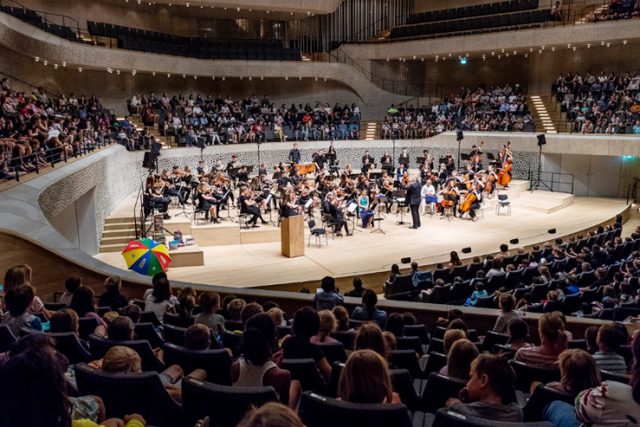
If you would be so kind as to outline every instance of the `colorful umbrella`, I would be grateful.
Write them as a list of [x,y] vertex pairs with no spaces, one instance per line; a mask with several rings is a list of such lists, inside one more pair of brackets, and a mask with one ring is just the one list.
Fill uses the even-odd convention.
[[171,258],[165,245],[159,244],[147,238],[131,241],[121,253],[125,260],[129,269],[138,273],[150,276],[166,271],[169,265]]

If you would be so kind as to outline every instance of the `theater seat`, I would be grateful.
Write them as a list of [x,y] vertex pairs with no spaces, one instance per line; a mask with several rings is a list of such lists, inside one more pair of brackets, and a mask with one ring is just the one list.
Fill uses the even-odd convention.
[[434,372],[432,372],[428,377],[426,386],[421,397],[420,410],[427,412],[434,412],[445,405],[446,401],[450,398],[457,398],[460,391],[465,385],[467,381],[451,377]]
[[553,427],[549,422],[506,422],[483,419],[466,415],[459,414],[455,412],[443,408],[437,411],[433,423],[433,427],[467,427],[471,426],[484,427]]
[[330,364],[334,362],[344,362],[347,360],[347,356],[344,345],[340,342],[336,343],[318,343],[314,344],[324,355],[327,360]]
[[524,418],[525,421],[543,421],[543,412],[547,405],[554,401],[559,400],[573,405],[575,397],[575,395],[567,393],[561,392],[553,388],[547,386],[543,384],[539,384],[529,398],[523,408]]
[[531,384],[535,381],[539,381],[545,384],[551,382],[560,380],[560,372],[556,369],[544,369],[528,365],[518,361],[512,360],[508,362],[514,370],[516,375],[515,388],[525,393],[529,393]]
[[186,421],[192,425],[199,419],[209,416],[212,421],[212,425],[222,427],[234,427],[242,418],[248,409],[252,406],[258,407],[270,401],[279,401],[275,391],[272,386],[260,387],[235,387],[202,381],[189,377],[185,377],[182,382],[182,396]]
[[323,396],[312,392],[306,391],[302,396],[299,410],[300,418],[306,427],[353,427],[357,426],[376,427],[411,427],[412,423],[407,407],[402,404],[361,404],[342,401]]
[[301,359],[283,359],[281,362],[280,367],[290,371],[292,379],[296,379],[300,381],[302,390],[308,390],[321,393],[326,393],[326,388],[327,386],[324,380],[321,376],[313,359],[309,358],[305,358]]
[[68,333],[49,333],[48,335],[54,339],[56,343],[56,350],[66,356],[70,364],[74,364],[82,362],[88,362],[94,359],[88,349],[83,346],[76,335],[70,332]]
[[230,370],[232,362],[230,355],[225,349],[199,350],[190,350],[184,347],[171,343],[165,343],[163,348],[164,352],[164,360],[167,365],[177,364],[181,367],[186,375],[192,372],[196,369],[202,369],[206,371],[207,375],[207,381],[224,385],[231,385]]
[[17,339],[10,329],[5,325],[0,325],[0,353],[8,351],[10,347]]
[[112,346],[125,346],[131,348],[137,352],[141,359],[142,369],[144,371],[155,371],[160,372],[165,369],[164,363],[157,358],[148,341],[144,340],[138,340],[118,341],[106,339],[94,335],[90,335],[89,342],[92,355],[94,359],[101,359]]

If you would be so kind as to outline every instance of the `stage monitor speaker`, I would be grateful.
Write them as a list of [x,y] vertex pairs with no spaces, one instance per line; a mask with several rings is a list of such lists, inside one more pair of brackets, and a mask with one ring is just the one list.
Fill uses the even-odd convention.
[[152,154],[156,157],[160,156],[162,145],[161,143],[156,142],[152,142],[151,144],[151,148],[150,150]]
[[548,231],[549,234],[554,234],[556,233],[556,229],[554,228],[550,229]]
[[546,138],[544,134],[541,134],[537,135],[538,142],[538,146],[542,146],[546,144]]
[[402,259],[400,260],[402,264],[407,264],[411,263],[412,260],[411,257],[402,257],[404,258],[400,258]]
[[462,253],[467,254],[471,252],[471,247],[464,247],[466,248],[462,248],[461,251]]
[[515,239],[511,239],[509,242],[510,244],[514,244],[514,245],[519,243],[519,239],[517,238],[513,238]]
[[462,141],[464,139],[464,135],[462,130],[457,130],[456,133],[456,140],[458,141]]
[[155,169],[156,167],[156,157],[158,157],[151,152],[145,152],[144,154],[143,163],[143,167],[147,169]]

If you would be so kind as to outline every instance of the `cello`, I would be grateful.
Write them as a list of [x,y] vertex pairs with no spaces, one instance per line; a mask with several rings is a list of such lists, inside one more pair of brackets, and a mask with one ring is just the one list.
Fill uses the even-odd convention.
[[470,191],[465,194],[463,201],[460,204],[459,211],[462,215],[463,214],[469,211],[472,205],[477,199],[477,197],[474,191]]
[[499,170],[498,175],[498,184],[504,187],[508,186],[511,180],[512,160],[508,157],[503,164],[503,167]]

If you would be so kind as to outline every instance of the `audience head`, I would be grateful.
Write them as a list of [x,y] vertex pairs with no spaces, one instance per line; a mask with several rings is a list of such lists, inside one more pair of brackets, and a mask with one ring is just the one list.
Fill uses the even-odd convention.
[[571,393],[576,394],[587,389],[597,387],[601,383],[599,370],[592,356],[584,350],[578,349],[567,349],[560,354],[558,362],[561,376],[561,384],[568,389]]
[[336,285],[335,280],[333,277],[329,276],[324,276],[321,282],[321,289],[325,292],[335,292],[336,290]]
[[50,318],[50,332],[55,333],[64,333],[71,332],[77,335],[79,328],[79,318],[76,312],[73,309],[65,308],[60,310],[53,313]]
[[596,338],[596,343],[598,347],[601,352],[614,352],[618,347],[620,343],[620,335],[617,329],[611,324],[603,324],[599,329]]
[[305,427],[298,416],[293,410],[282,404],[274,402],[270,402],[257,408],[254,407],[248,411],[237,427]]
[[102,362],[102,370],[109,373],[137,373],[141,372],[141,358],[135,350],[125,346],[112,346],[106,353]]
[[392,401],[392,386],[387,363],[384,358],[374,351],[364,349],[352,352],[347,361],[340,377],[339,384],[338,394],[342,400],[355,403],[380,403]]
[[237,298],[228,303],[226,307],[228,316],[230,320],[236,320],[240,321],[242,318],[242,311],[246,305],[246,301],[242,299]]
[[270,317],[273,322],[275,326],[280,326],[283,324],[284,320],[284,314],[283,310],[278,307],[272,307],[267,310],[266,314]]
[[526,340],[528,336],[529,332],[527,322],[520,318],[514,318],[509,322],[508,327],[509,339],[509,343]]
[[543,314],[539,319],[538,324],[538,331],[542,345],[549,347],[559,354],[566,348],[567,342],[567,337],[564,331],[565,326],[561,316],[556,312]]
[[415,316],[410,312],[406,312],[402,314],[402,317],[405,325],[415,325],[417,324],[417,320]]
[[293,323],[293,327],[292,325],[294,335],[306,338],[310,338],[318,333],[319,325],[319,317],[317,311],[310,307],[302,307],[295,312]]
[[513,311],[514,307],[515,307],[516,301],[514,296],[510,294],[501,294],[499,298],[499,305],[501,310],[505,313],[507,313]]
[[241,320],[245,325],[247,321],[247,320],[253,316],[254,315],[259,313],[263,313],[263,309],[261,305],[255,302],[251,302],[253,303],[249,303],[244,306],[241,312]]
[[469,379],[470,367],[473,360],[478,356],[479,352],[476,345],[467,339],[462,338],[454,342],[447,353],[447,374],[453,377],[463,379]]
[[352,282],[354,289],[359,290],[363,288],[363,283],[360,277],[355,277]]
[[153,289],[152,294],[154,298],[154,302],[158,303],[169,300],[171,296],[171,289],[169,279],[165,276],[158,276],[163,273],[160,273],[153,277]]
[[34,297],[34,290],[32,286],[28,284],[22,284],[18,285],[15,285],[6,292],[4,297],[6,309],[10,314],[11,316],[16,317],[20,316],[26,312]]
[[65,281],[64,287],[68,293],[73,294],[77,289],[83,285],[83,282],[81,277],[76,275],[68,278]]
[[385,343],[381,328],[376,323],[370,322],[372,323],[363,323],[357,331],[354,343],[354,347],[356,350],[365,349],[370,349],[376,352],[386,359],[388,350]]
[[461,319],[454,319],[454,320],[450,322],[447,328],[448,329],[459,329],[465,332],[467,334],[468,330],[466,323]]
[[25,264],[21,264],[9,268],[5,274],[4,281],[5,292],[14,286],[25,284],[30,284],[32,279],[32,271],[31,267]]
[[73,294],[69,307],[75,310],[80,318],[85,317],[89,313],[95,312],[95,295],[94,291],[90,287],[83,286],[75,290]]
[[362,299],[362,303],[367,309],[371,311],[375,309],[376,306],[378,301],[376,293],[371,289],[367,289],[363,292]]
[[219,309],[220,303],[220,295],[216,292],[204,292],[199,295],[198,301],[200,308],[202,312],[208,314],[213,313]]
[[276,346],[276,330],[275,325],[269,315],[263,313],[259,313],[249,318],[246,324],[246,328],[252,328],[257,329],[261,331],[273,350]]
[[242,354],[245,360],[256,366],[263,366],[271,357],[272,349],[268,339],[258,328],[249,328],[244,331],[240,348]]
[[345,331],[349,330],[349,316],[348,312],[346,308],[342,306],[335,306],[332,311],[336,319],[337,325],[337,331]]
[[326,337],[327,336],[336,330],[336,319],[331,310],[323,310],[318,312],[319,320],[319,330],[318,334],[322,337]]
[[189,326],[185,332],[184,343],[185,347],[190,350],[208,350],[211,346],[211,332],[207,326],[203,324],[195,324],[190,326]]
[[106,289],[106,293],[111,294],[117,294],[120,292],[121,288],[121,278],[118,276],[110,276],[105,279],[105,280],[104,284]]
[[387,350],[395,350],[397,347],[397,341],[396,336],[391,332],[386,330],[384,331],[383,332],[383,336]]
[[513,385],[515,378],[515,374],[505,359],[495,355],[481,354],[471,363],[470,379],[467,383],[466,388],[469,402],[482,401],[491,396],[499,396],[503,402],[513,391]]
[[393,333],[395,337],[400,337],[404,335],[404,327],[405,323],[402,315],[398,313],[391,313],[389,316],[385,327],[386,331]]
[[107,330],[107,334],[110,340],[121,341],[127,341],[133,339],[134,326],[132,321],[129,317],[125,316],[119,316],[110,323]]
[[122,309],[122,315],[128,317],[132,320],[133,323],[138,323],[140,319],[142,311],[142,309],[136,304],[128,304],[127,306]]
[[443,345],[445,353],[448,355],[451,348],[454,343],[459,340],[467,338],[466,331],[459,329],[450,329],[445,331],[443,338]]

